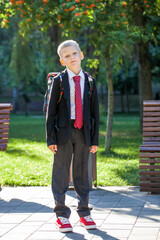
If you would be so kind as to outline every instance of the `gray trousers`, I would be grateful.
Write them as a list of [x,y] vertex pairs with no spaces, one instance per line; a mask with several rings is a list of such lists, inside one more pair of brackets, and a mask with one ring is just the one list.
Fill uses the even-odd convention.
[[82,217],[90,215],[90,210],[92,210],[88,207],[89,195],[89,190],[88,169],[89,147],[85,143],[84,133],[83,128],[80,130],[74,128],[73,121],[72,126],[71,135],[69,140],[67,144],[58,146],[57,152],[54,156],[52,176],[52,190],[55,202],[55,206],[54,211],[57,217],[64,217],[69,218],[71,213],[70,208],[65,205],[65,195],[68,189],[69,185],[70,167],[72,156],[73,154],[73,174],[72,172],[73,177],[74,189],[75,189],[78,201],[77,213]]

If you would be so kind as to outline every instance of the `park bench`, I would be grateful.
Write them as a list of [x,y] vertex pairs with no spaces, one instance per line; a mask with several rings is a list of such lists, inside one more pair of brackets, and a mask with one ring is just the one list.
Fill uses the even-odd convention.
[[7,147],[9,132],[10,113],[13,107],[10,103],[0,103],[0,151],[5,151]]
[[160,193],[160,101],[158,100],[147,100],[143,102],[143,143],[140,147],[140,161],[139,159],[140,166],[139,164],[140,172],[140,191],[142,191],[154,193]]

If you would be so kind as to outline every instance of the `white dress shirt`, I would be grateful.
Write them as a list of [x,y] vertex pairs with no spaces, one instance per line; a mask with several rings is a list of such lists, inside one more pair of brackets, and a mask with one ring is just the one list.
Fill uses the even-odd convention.
[[[70,96],[71,112],[71,119],[75,119],[75,84],[73,78],[75,76],[76,76],[72,71],[67,68],[68,77],[69,81],[70,91]],[[83,105],[83,101],[84,89],[85,77],[83,72],[81,68],[80,74],[79,72],[78,76],[80,76],[80,81],[81,93],[82,103]]]

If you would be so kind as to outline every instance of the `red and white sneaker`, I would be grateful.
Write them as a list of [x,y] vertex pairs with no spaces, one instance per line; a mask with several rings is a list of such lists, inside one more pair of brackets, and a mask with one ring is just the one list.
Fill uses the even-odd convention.
[[56,225],[60,232],[72,232],[73,230],[68,218],[60,217],[59,216],[56,222]]
[[96,224],[93,220],[90,215],[85,217],[80,218],[80,225],[84,227],[84,228],[88,230],[92,229],[96,229]]

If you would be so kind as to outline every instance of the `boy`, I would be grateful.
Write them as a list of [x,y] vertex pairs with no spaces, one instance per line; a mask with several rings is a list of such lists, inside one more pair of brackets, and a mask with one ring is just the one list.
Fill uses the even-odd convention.
[[[74,187],[78,200],[78,205],[77,212],[79,215],[81,225],[88,229],[95,229],[96,225],[90,215],[90,209],[88,206],[89,193],[88,172],[88,162],[89,152],[95,153],[97,151],[98,143],[99,121],[98,99],[95,80],[93,78],[93,86],[92,93],[90,93],[90,87],[87,74],[81,70],[81,60],[83,60],[84,56],[80,48],[78,43],[72,40],[61,42],[57,50],[58,56],[59,54],[61,64],[66,67],[66,70],[61,73],[62,83],[60,83],[60,75],[56,76],[52,85],[48,109],[46,124],[47,145],[54,154],[54,159],[52,175],[52,190],[55,201],[54,213],[55,211],[57,218],[56,224],[60,232],[67,232],[72,231],[72,227],[69,221],[69,219],[71,212],[69,208],[65,204],[65,194],[69,185],[69,176],[71,159],[73,154],[73,177]],[[63,91],[61,101],[59,101],[60,91],[60,84],[62,84]]]

